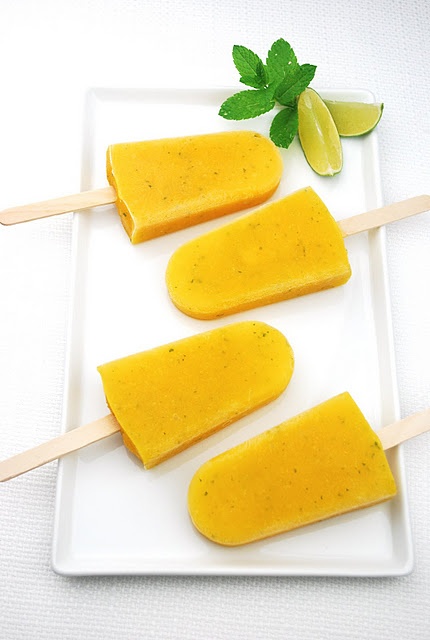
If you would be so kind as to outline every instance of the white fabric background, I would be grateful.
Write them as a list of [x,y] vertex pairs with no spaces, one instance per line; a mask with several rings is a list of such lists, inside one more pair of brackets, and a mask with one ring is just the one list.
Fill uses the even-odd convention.
[[[355,2],[303,0],[207,0],[152,0],[1,0],[0,5],[0,208],[74,192],[80,185],[81,117],[85,90],[91,86],[210,86],[236,83],[236,74],[231,61],[231,46],[236,43],[247,45],[263,55],[279,36],[291,41],[300,61],[319,65],[313,86],[369,89],[386,105],[379,132],[384,200],[388,203],[430,191],[430,121],[429,112],[430,6],[426,0],[359,0]],[[363,638],[424,640],[430,637],[430,548],[428,532],[430,523],[429,435],[404,445],[416,559],[415,571],[408,577],[383,579],[231,578],[62,578],[51,572],[50,561],[56,470],[54,463],[0,487],[0,638],[7,640],[30,638],[85,638],[89,639],[180,638],[306,639]],[[1,459],[58,434],[61,416],[66,321],[70,299],[71,217],[64,217],[0,230],[0,455]],[[387,235],[396,356],[402,416],[423,409],[430,405],[430,213],[390,226]]]

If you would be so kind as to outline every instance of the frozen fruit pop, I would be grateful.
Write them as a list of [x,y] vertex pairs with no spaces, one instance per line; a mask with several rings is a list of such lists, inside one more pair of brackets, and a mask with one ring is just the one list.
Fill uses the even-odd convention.
[[125,445],[140,458],[146,468],[150,468],[273,400],[281,394],[289,383],[293,370],[293,352],[285,337],[276,329],[262,322],[247,321],[232,324],[180,340],[108,363],[99,367],[106,398],[112,415],[90,424],[70,431],[55,440],[0,464],[0,480],[6,480],[66,453],[80,448],[121,430]]
[[283,335],[265,323],[249,321],[230,325],[139,354],[120,359],[99,367],[108,404],[121,426],[125,443],[142,461],[147,469],[272,400],[286,388],[293,371],[293,357],[291,348]]
[[354,233],[424,211],[430,207],[430,197],[421,196],[336,222],[322,201],[312,188],[307,187],[269,204],[188,242],[174,252],[167,266],[166,281],[169,294],[174,304],[187,315],[201,319],[211,319],[341,285],[349,279],[351,270],[343,238]]
[[186,314],[202,319],[209,319],[336,286],[345,283],[351,275],[349,261],[340,229],[317,194],[310,188],[305,188],[189,242],[175,251],[168,264],[166,278],[169,294],[175,305]]
[[369,506],[392,498],[396,493],[396,485],[380,441],[349,394],[343,393],[261,434],[210,460],[198,469],[190,484],[188,496],[189,511],[194,525],[204,536],[217,543],[229,546],[246,544],[344,513]]
[[192,136],[113,144],[107,149],[107,176],[110,187],[58,199],[6,210],[0,213],[0,223],[10,224],[115,202],[123,225],[133,243],[140,242],[236,211],[262,203],[272,195],[278,186],[282,173],[282,161],[279,149],[267,138],[253,131],[232,131]]
[[279,151],[272,142],[258,133],[246,131],[237,131],[135,143],[110,145],[107,154],[107,170],[109,183],[115,188],[117,195],[117,205],[122,222],[132,242],[136,243],[261,203],[269,198],[277,188],[282,175],[282,161]]

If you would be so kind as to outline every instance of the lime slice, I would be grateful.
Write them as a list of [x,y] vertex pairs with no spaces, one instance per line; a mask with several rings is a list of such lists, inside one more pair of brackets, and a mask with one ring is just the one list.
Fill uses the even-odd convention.
[[318,93],[308,87],[300,95],[298,101],[298,129],[299,137],[306,159],[313,170],[320,175],[331,176],[339,172],[342,168],[342,149],[338,131],[330,111]]
[[340,136],[358,136],[363,135],[373,130],[378,123],[382,115],[383,109],[383,104],[372,104],[356,102],[347,102],[324,100],[335,122]]

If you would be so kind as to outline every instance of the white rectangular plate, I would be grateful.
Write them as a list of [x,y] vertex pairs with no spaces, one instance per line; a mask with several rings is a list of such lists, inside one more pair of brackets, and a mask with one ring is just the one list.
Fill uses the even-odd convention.
[[[260,319],[282,330],[294,349],[296,364],[291,384],[279,399],[148,472],[125,448],[119,435],[64,458],[59,465],[53,556],[53,569],[63,574],[355,575],[402,575],[412,569],[412,549],[401,451],[388,452],[399,490],[396,498],[388,503],[349,514],[240,548],[222,548],[202,538],[192,526],[186,504],[188,483],[199,466],[210,457],[344,390],[350,391],[375,430],[398,418],[397,400],[385,258],[385,236],[383,230],[346,239],[353,275],[345,286],[213,321],[199,321],[185,316],[170,303],[163,277],[170,254],[183,242],[242,215],[238,213],[135,246],[130,244],[113,205],[74,215],[75,275],[73,313],[71,318],[64,420],[65,431],[108,413],[96,365],[241,319]],[[229,129],[253,129],[268,135],[271,115],[247,122],[227,122],[217,115],[220,103],[232,92],[227,90],[137,90],[96,89],[88,92],[84,137],[82,190],[106,186],[105,153],[109,143],[203,133]],[[285,168],[282,183],[272,200],[310,184],[323,199],[337,220],[382,205],[376,132],[362,138],[343,139],[344,169],[334,178],[320,178],[308,166],[297,140],[283,154]],[[323,96],[335,99],[373,101],[367,91],[325,91]]]

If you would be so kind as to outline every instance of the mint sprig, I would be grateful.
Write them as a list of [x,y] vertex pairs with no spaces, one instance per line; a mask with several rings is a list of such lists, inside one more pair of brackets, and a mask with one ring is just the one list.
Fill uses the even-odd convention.
[[258,55],[246,47],[239,45],[234,45],[232,53],[235,66],[240,75],[240,82],[252,88],[235,94],[228,98],[220,107],[219,115],[226,119],[233,120],[242,120],[257,117],[271,110],[278,104],[285,107],[275,115],[270,130],[270,138],[279,147],[288,148],[298,131],[297,98],[311,82],[315,74],[316,66],[308,64],[300,65],[290,44],[285,40],[281,38],[274,42],[268,52],[265,65]]

